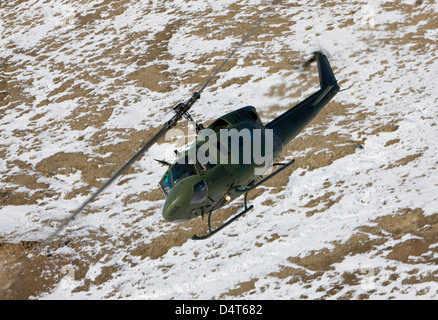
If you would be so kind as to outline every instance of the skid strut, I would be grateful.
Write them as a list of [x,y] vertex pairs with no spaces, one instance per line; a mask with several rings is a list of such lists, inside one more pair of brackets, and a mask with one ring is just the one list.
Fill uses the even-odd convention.
[[221,230],[233,222],[246,213],[252,209],[253,209],[253,205],[252,205],[248,207],[247,204],[247,193],[245,193],[244,198],[244,204],[245,208],[243,211],[236,215],[220,226],[213,230],[211,228],[211,215],[213,211],[210,211],[208,215],[208,226],[209,230],[207,234],[203,236],[199,236],[195,235],[192,238],[192,240],[203,240],[208,238]]
[[242,186],[234,188],[235,192],[240,192],[244,194],[244,210],[238,214],[231,218],[226,222],[212,231],[211,226],[211,215],[213,211],[210,211],[208,215],[208,226],[209,230],[207,234],[203,236],[199,236],[195,235],[190,239],[195,240],[203,240],[208,238],[224,228],[252,209],[253,209],[253,205],[247,207],[247,196],[248,192],[254,189],[285,169],[291,165],[296,161],[294,159],[286,163],[279,163],[275,165],[281,165],[282,167],[261,180],[257,183],[252,186]]

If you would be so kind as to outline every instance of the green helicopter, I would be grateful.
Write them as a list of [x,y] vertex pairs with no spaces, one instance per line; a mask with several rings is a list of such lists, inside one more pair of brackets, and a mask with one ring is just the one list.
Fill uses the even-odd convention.
[[[177,221],[191,219],[208,214],[208,233],[203,236],[192,236],[194,240],[205,239],[214,234],[253,208],[247,205],[247,196],[248,192],[259,186],[294,163],[294,159],[286,163],[275,163],[285,146],[303,130],[322,109],[337,93],[340,89],[326,55],[321,52],[315,52],[312,60],[317,61],[320,83],[320,89],[306,99],[265,125],[263,125],[254,107],[248,106],[229,113],[217,119],[205,129],[201,125],[197,125],[198,137],[191,148],[179,156],[173,165],[159,159],[161,163],[170,166],[159,183],[166,198],[162,213],[165,220],[170,221]],[[241,195],[244,195],[244,210],[236,215],[216,229],[212,230],[210,220],[212,212],[228,204]],[[280,165],[279,169],[262,178],[264,169],[273,165]],[[258,154],[256,158],[251,152],[258,148]],[[260,159],[265,160],[264,167],[260,167]]]

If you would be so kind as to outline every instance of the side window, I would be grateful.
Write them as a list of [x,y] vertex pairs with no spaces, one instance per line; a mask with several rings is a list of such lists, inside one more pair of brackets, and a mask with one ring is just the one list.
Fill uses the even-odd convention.
[[171,170],[172,170],[172,174],[173,180],[174,185],[180,180],[185,178],[189,176],[196,175],[197,173],[195,168],[193,164],[189,164],[188,162],[188,158],[186,155],[185,162],[186,163],[178,163],[173,166]]
[[200,182],[196,184],[193,188],[193,196],[191,202],[191,204],[200,203],[206,200],[206,199],[208,195],[208,188],[206,183],[204,182],[206,181],[200,181]]

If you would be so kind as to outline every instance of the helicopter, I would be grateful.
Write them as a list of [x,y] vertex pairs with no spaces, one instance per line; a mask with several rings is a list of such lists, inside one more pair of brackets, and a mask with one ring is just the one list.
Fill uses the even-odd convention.
[[[303,130],[322,109],[340,90],[327,57],[323,52],[317,51],[310,60],[317,61],[320,84],[320,89],[309,97],[263,126],[257,111],[253,106],[247,106],[231,112],[215,120],[206,128],[201,125],[197,125],[198,137],[191,148],[178,156],[177,160],[172,164],[159,160],[162,164],[170,166],[159,183],[166,199],[161,213],[166,221],[178,221],[191,219],[208,214],[208,233],[203,236],[194,235],[191,239],[196,240],[206,239],[230,224],[253,208],[247,205],[247,194],[294,163],[295,159],[285,163],[275,163],[285,146]],[[244,209],[226,222],[215,229],[211,230],[211,216],[213,212],[227,205],[242,194],[244,198]],[[281,167],[263,178],[260,166],[253,155],[246,163],[244,158],[258,145],[260,154],[271,154],[269,164]],[[206,157],[200,161],[199,156],[203,154],[205,150],[216,155],[212,157]],[[214,140],[208,148],[201,149],[207,144],[205,131],[209,132],[208,141]],[[230,147],[233,138],[238,139],[240,143],[234,143],[234,154]],[[235,162],[229,160],[234,155]],[[216,161],[220,158],[226,161]],[[246,132],[246,136],[241,133]],[[210,159],[214,161],[204,161]]]
[[[216,119],[206,128],[194,121],[189,112],[194,103],[199,100],[203,91],[253,33],[266,16],[261,16],[202,87],[191,96],[187,101],[179,103],[172,108],[174,115],[170,120],[166,121],[153,137],[103,184],[94,192],[66,219],[40,245],[45,246],[61,232],[82,210],[138,160],[156,143],[162,138],[184,118],[193,124],[196,130],[197,138],[191,147],[183,153],[178,153],[176,161],[172,164],[162,160],[154,159],[168,168],[159,182],[165,201],[162,210],[162,216],[167,221],[174,222],[208,216],[208,232],[202,236],[193,235],[192,240],[201,240],[209,238],[254,208],[247,205],[247,194],[287,168],[294,163],[293,159],[285,163],[276,163],[286,145],[300,133],[340,90],[326,54],[321,50],[314,52],[306,64],[316,61],[319,75],[320,89],[313,94],[268,123],[263,125],[255,107],[248,106],[235,110]],[[211,229],[211,216],[213,212],[229,204],[243,194],[244,200],[244,209],[215,229]],[[278,0],[274,0],[268,9],[272,9],[278,4]],[[271,169],[276,166],[281,167],[272,173]]]

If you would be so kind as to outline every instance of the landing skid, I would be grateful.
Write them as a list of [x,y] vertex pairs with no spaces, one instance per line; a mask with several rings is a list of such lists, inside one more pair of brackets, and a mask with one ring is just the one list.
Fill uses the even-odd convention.
[[274,165],[281,165],[282,167],[261,180],[257,183],[252,186],[244,186],[236,187],[233,191],[244,193],[244,203],[245,209],[241,212],[233,217],[223,224],[217,228],[213,230],[211,228],[211,215],[213,211],[210,211],[208,215],[208,224],[209,230],[207,234],[203,236],[199,236],[195,235],[190,239],[195,240],[203,240],[208,238],[224,228],[252,209],[253,209],[253,205],[247,207],[247,196],[248,192],[254,189],[285,169],[291,165],[296,161],[294,159],[286,163],[279,163]]
[[213,230],[211,228],[211,217],[212,211],[209,212],[208,217],[208,224],[209,230],[207,234],[203,236],[199,236],[195,235],[190,239],[195,240],[203,240],[208,238],[221,230],[230,224],[249,211],[253,209],[253,205],[252,205],[248,207],[247,204],[246,197],[247,199],[247,193],[245,193],[244,201],[245,203],[245,208],[243,211],[236,215],[220,226]]

